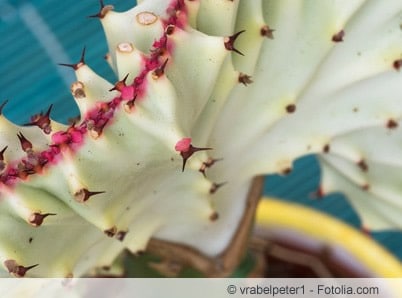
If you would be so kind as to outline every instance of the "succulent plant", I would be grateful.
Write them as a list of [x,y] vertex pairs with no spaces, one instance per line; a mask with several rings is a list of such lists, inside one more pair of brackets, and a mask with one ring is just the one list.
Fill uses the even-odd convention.
[[17,276],[81,276],[92,268],[110,265],[125,248],[136,254],[143,251],[151,237],[182,244],[211,257],[217,256],[229,246],[248,207],[246,197],[254,176],[270,173],[288,174],[291,170],[293,161],[304,154],[319,154],[324,174],[319,194],[338,190],[346,193],[354,207],[360,212],[364,226],[369,229],[402,228],[399,171],[402,163],[400,126],[402,83],[402,3],[396,0],[382,1],[366,1],[170,0],[143,0],[130,10],[120,13],[102,2],[98,16],[104,28],[110,51],[107,60],[117,75],[118,82],[110,83],[94,72],[85,62],[85,49],[79,62],[72,65],[77,79],[70,87],[80,111],[80,119],[69,126],[50,120],[52,107],[34,117],[24,126],[16,125],[0,116],[0,240],[0,259],[6,274]]

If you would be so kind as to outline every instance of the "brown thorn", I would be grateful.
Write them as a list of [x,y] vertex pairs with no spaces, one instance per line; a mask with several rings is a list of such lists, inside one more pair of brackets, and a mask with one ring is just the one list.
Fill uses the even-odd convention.
[[246,74],[240,72],[238,79],[238,82],[241,83],[246,86],[249,84],[253,83],[252,77]]
[[190,156],[187,157],[183,156],[183,154],[180,155],[183,157],[182,170],[182,172],[184,172],[185,166],[187,161]]
[[344,30],[342,30],[332,36],[332,41],[335,42],[343,42],[343,39],[345,34]]
[[78,63],[72,64],[59,63],[59,65],[69,67],[75,69],[73,70],[78,70],[81,66],[85,65],[85,58],[86,48],[85,45],[82,51],[80,59]]
[[85,64],[85,58],[86,48],[84,45],[79,62],[81,64]]
[[329,153],[330,151],[330,146],[331,145],[328,144],[324,145],[323,150],[324,153]]
[[7,268],[8,272],[16,277],[24,277],[27,271],[28,271],[33,268],[38,266],[40,264],[37,264],[26,267],[20,265],[14,260],[7,260],[3,263],[6,268]]
[[44,114],[48,117],[50,117],[50,114],[53,107],[53,104],[51,104],[48,109],[46,113]]
[[74,197],[76,201],[81,203],[85,202],[91,197],[95,195],[101,194],[106,192],[104,191],[97,191],[95,192],[87,190],[89,189],[83,188],[82,188],[74,194]]
[[286,109],[287,113],[294,113],[296,110],[296,105],[294,104],[290,104],[286,106]]
[[117,229],[115,226],[111,227],[110,229],[104,230],[104,233],[109,237],[114,237],[116,235]]
[[53,213],[47,213],[43,214],[36,212],[32,214],[31,214],[28,220],[31,225],[36,227],[40,226],[43,222],[44,219],[48,216],[53,216],[57,214]]
[[212,194],[216,193],[217,190],[226,184],[227,184],[227,182],[224,182],[220,183],[213,183],[209,191],[210,194]]
[[127,233],[127,231],[118,231],[116,235],[116,237],[119,241],[123,241]]
[[18,135],[17,133],[17,137],[18,137],[23,151],[26,152],[31,151],[33,147],[31,142],[27,140],[21,132],[20,131]]
[[402,65],[402,59],[398,59],[397,61],[396,59],[393,63],[393,67],[398,71],[401,69]]
[[17,270],[16,274],[18,274],[18,275],[23,277],[24,275],[25,277],[26,272],[38,266],[40,264],[35,264],[27,267],[22,266],[18,266],[17,268]]
[[0,115],[4,114],[3,113],[3,109],[4,107],[8,102],[8,100],[5,100],[0,106]]
[[2,173],[6,167],[6,162],[4,160],[4,153],[8,147],[9,146],[5,146],[0,152],[0,173]]
[[4,154],[8,147],[9,146],[5,146],[0,152],[0,161],[4,161]]
[[58,63],[58,65],[72,68],[75,70],[77,70],[77,67],[76,66],[78,65],[74,64],[60,63]]
[[51,128],[50,123],[51,123],[50,119],[50,115],[53,105],[52,103],[45,114],[41,113],[32,117],[32,121],[28,123],[23,124],[23,126],[37,126],[46,134],[50,134],[51,132]]
[[126,102],[125,106],[125,110],[128,112],[130,112],[134,106],[135,105],[135,101],[137,97],[137,94],[135,94],[133,99],[130,100]]
[[203,162],[199,170],[199,172],[201,172],[206,179],[206,169],[209,168],[215,164],[215,162],[217,162],[223,160],[223,158],[215,159],[211,158],[207,158],[209,159],[205,162]]
[[161,66],[155,69],[152,73],[152,78],[156,80],[157,79],[163,75],[164,73],[165,68],[169,59],[167,58]]
[[219,213],[215,211],[215,212],[212,213],[209,217],[210,221],[213,221],[211,222],[218,220],[219,218]]
[[126,81],[129,75],[129,73],[127,73],[125,77],[121,80],[117,82],[113,88],[109,89],[110,93],[112,91],[122,91],[120,90],[124,89],[122,88],[127,86]]
[[244,56],[244,54],[242,53],[234,47],[234,44],[236,40],[239,36],[241,34],[245,32],[245,30],[241,30],[233,35],[225,38],[224,41],[224,45],[227,50],[236,52],[236,53],[241,55]]
[[205,179],[206,177],[206,171],[207,165],[206,167],[205,163],[203,163],[200,168],[199,171],[200,172],[201,172],[204,177]]
[[398,122],[393,119],[389,119],[387,123],[387,128],[392,129],[394,129],[398,127]]
[[212,148],[199,148],[195,147],[192,145],[191,144],[188,150],[184,152],[185,151],[180,152],[180,156],[181,155],[183,159],[182,172],[184,172],[185,166],[188,159],[196,152],[201,151],[212,150]]
[[129,73],[125,74],[127,75],[121,80],[126,84],[126,81],[129,75]]
[[369,168],[365,160],[363,159],[361,159],[357,164],[357,165],[363,172],[367,172]]
[[261,35],[266,37],[270,39],[274,39],[273,33],[275,30],[270,28],[268,25],[264,25],[260,30],[260,33]]

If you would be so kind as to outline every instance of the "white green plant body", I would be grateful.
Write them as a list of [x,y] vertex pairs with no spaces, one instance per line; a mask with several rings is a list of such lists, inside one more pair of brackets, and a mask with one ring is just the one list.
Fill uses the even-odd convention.
[[125,248],[134,253],[144,250],[152,237],[189,246],[208,256],[216,256],[226,249],[246,208],[246,197],[252,178],[260,174],[289,173],[296,158],[309,154],[319,154],[323,172],[320,194],[342,190],[359,212],[364,226],[369,229],[402,229],[401,175],[402,159],[402,135],[399,127],[402,113],[402,2],[398,0],[377,1],[247,0],[144,0],[127,12],[115,12],[111,7],[103,4],[98,16],[104,28],[110,51],[108,61],[118,77],[118,83],[106,81],[85,64],[84,57],[73,66],[77,79],[70,88],[81,113],[80,121],[68,126],[49,120],[51,109],[33,118],[30,126],[18,126],[0,116],[0,258],[5,275],[26,276],[81,276],[92,268],[109,265]]

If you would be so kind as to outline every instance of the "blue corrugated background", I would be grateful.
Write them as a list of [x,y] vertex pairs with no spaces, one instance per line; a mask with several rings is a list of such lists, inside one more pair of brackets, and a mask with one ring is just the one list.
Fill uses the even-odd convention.
[[[55,104],[51,116],[57,120],[66,122],[68,118],[76,116],[78,112],[69,91],[70,84],[74,79],[72,70],[57,65],[57,63],[76,63],[84,46],[87,47],[86,61],[91,67],[111,81],[115,81],[115,77],[103,58],[107,50],[102,29],[98,20],[85,17],[97,13],[99,6],[97,0],[36,0],[32,1],[16,0],[0,0],[0,70],[1,74],[0,85],[0,101],[10,99],[4,111],[7,117],[18,123],[26,123],[31,115],[47,109],[51,102]],[[272,176],[267,177],[265,187],[265,194],[279,197],[304,204],[331,214],[348,222],[354,226],[359,227],[359,219],[341,194],[330,195],[320,200],[314,200],[311,195],[317,189],[319,182],[319,168],[314,156],[309,156],[296,161],[294,171],[286,177]],[[402,232],[380,232],[372,235],[393,253],[402,259]],[[113,4],[118,12],[129,8],[136,2],[132,0],[107,0],[107,4]]]

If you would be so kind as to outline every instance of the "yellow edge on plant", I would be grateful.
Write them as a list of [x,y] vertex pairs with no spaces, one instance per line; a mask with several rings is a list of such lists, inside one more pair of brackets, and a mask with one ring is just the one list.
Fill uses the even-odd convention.
[[267,229],[275,227],[288,229],[326,243],[342,247],[365,266],[378,277],[396,278],[402,278],[402,264],[390,253],[366,235],[354,228],[330,216],[307,207],[298,204],[286,202],[271,198],[263,198],[258,205],[256,216],[256,225]]

